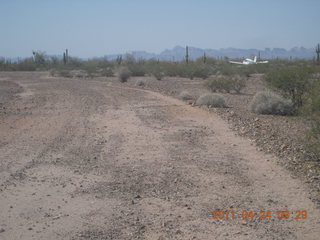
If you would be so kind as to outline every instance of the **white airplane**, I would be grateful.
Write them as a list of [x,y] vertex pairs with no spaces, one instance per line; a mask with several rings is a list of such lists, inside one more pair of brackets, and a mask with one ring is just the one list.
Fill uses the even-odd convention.
[[229,61],[230,63],[237,64],[245,65],[254,64],[259,64],[268,63],[268,61],[257,61],[257,57],[255,56],[253,60],[249,58],[247,58],[241,62]]

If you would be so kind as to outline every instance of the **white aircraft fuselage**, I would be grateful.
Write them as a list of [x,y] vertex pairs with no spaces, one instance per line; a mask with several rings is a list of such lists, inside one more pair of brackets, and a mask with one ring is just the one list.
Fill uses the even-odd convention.
[[268,61],[257,61],[257,57],[255,55],[254,59],[247,58],[245,59],[241,62],[229,61],[230,63],[237,64],[246,65],[255,64],[259,64],[268,63]]

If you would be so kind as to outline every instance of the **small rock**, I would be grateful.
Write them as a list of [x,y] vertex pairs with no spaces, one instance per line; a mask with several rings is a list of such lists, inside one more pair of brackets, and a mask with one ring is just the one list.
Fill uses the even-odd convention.
[[1,228],[0,229],[0,233],[5,232],[5,229]]

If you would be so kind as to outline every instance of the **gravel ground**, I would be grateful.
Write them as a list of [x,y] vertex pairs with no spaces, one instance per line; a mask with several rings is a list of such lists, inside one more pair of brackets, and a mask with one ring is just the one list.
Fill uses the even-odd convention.
[[[263,80],[263,74],[253,74],[247,81],[247,87],[243,89],[241,94],[229,94],[221,93],[225,98],[229,108],[225,109],[209,108],[206,109],[216,113],[229,123],[229,126],[239,135],[247,138],[254,142],[258,149],[266,153],[271,153],[277,156],[278,162],[292,173],[293,177],[297,177],[301,179],[309,185],[311,197],[320,208],[320,163],[312,154],[307,151],[304,143],[306,134],[310,128],[310,124],[307,119],[299,116],[279,116],[255,114],[250,111],[250,104],[254,95],[258,92],[268,90]],[[205,85],[205,80],[200,79],[166,78],[162,81],[158,81],[150,77],[148,78],[143,78],[146,83],[145,88],[178,98],[181,92],[186,91],[192,95],[194,99],[191,104],[202,94],[209,92]],[[142,78],[135,77],[130,79],[128,84],[133,86],[135,81]]]
[[[218,114],[238,116],[245,106],[238,110],[232,103],[234,97],[247,99],[252,95],[227,95],[230,108],[223,111],[196,107],[175,98],[183,90],[188,90],[195,97],[205,91],[201,80],[167,79],[160,81],[145,77],[146,84],[144,88],[134,86],[137,79],[130,79],[128,83],[122,84],[115,78],[74,79],[50,77],[48,73],[34,72],[23,72],[5,73],[1,72],[0,77],[1,101],[0,126],[0,239],[82,239],[240,239],[318,239],[320,232],[320,211],[310,199],[310,189],[301,179],[292,177],[292,173],[279,164],[282,160],[271,154],[258,151],[253,141],[238,136]],[[279,219],[279,211],[289,211],[290,217]],[[308,218],[303,219],[303,211],[308,211]],[[264,123],[262,115],[255,123]],[[251,210],[254,216],[247,217]],[[269,211],[268,216],[262,217]]]

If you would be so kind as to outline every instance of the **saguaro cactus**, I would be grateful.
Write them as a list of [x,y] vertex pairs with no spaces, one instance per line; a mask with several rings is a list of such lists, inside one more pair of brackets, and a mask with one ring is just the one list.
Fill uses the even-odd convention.
[[63,63],[66,64],[67,64],[68,60],[68,49],[66,49],[66,50],[63,54]]
[[66,49],[66,62],[68,62],[68,49]]
[[207,57],[206,58],[206,53],[204,51],[203,62],[206,63]]
[[187,64],[189,61],[189,55],[188,46],[186,46],[186,54],[185,59]]
[[320,60],[320,44],[318,44],[316,48],[317,58],[317,62],[319,62]]
[[116,60],[118,65],[121,65],[122,61],[122,55],[119,55]]

